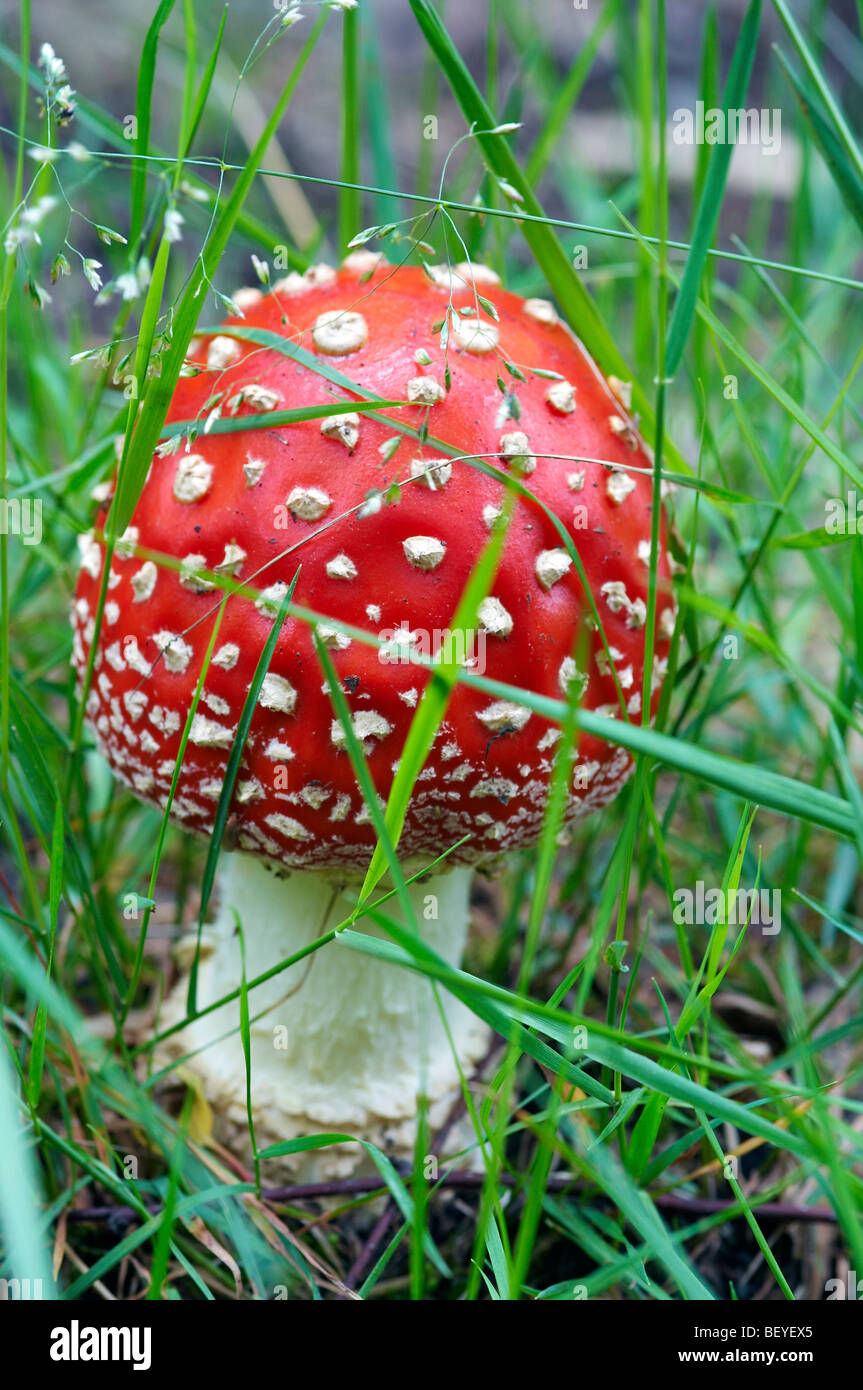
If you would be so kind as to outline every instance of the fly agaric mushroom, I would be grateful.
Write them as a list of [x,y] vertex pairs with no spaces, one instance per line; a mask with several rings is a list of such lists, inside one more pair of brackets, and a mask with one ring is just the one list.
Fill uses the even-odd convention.
[[[320,626],[382,805],[429,673],[409,657],[448,630],[466,582],[501,513],[506,486],[470,463],[481,457],[517,478],[570,530],[602,622],[599,630],[561,537],[537,502],[517,499],[492,590],[479,607],[476,648],[466,661],[493,679],[559,699],[575,689],[585,710],[641,720],[653,484],[623,383],[605,378],[547,301],[506,293],[488,269],[394,269],[366,251],[349,257],[338,272],[322,267],[242,295],[242,313],[191,346],[188,373],[177,385],[168,421],[203,420],[215,407],[235,418],[332,403],[332,415],[291,424],[198,434],[192,444],[157,452],[128,531],[114,551],[87,712],[98,746],[119,778],[141,799],[164,809],[184,728],[221,596],[214,576],[229,576],[246,588],[228,598],[179,776],[171,814],[189,831],[209,835],[252,674],[299,563],[295,603],[375,636],[378,647]],[[278,637],[244,747],[229,818],[234,852],[223,857],[217,918],[205,934],[197,992],[199,1009],[236,990],[242,977],[235,916],[242,920],[248,980],[274,966],[347,917],[377,841],[307,623],[289,615]],[[283,1139],[334,1127],[406,1154],[413,1139],[420,1050],[416,982],[403,971],[334,942],[253,990],[252,1105],[265,1134]],[[459,682],[411,797],[398,849],[407,875],[462,841],[441,871],[409,888],[423,937],[451,966],[459,966],[466,938],[471,871],[539,838],[559,728],[524,705]],[[200,1073],[216,1111],[245,1126],[245,1067],[234,1002],[188,1025],[175,1040]],[[632,768],[627,751],[583,732],[573,749],[566,822],[605,805]],[[104,561],[104,501],[95,533],[85,538],[73,617],[78,673],[86,668]],[[430,1011],[426,1089],[439,1115],[450,1103],[458,1072],[441,1019]],[[661,685],[674,618],[663,518],[652,695]],[[463,1068],[484,1048],[484,1030],[466,1008],[442,992],[448,1028]],[[266,330],[314,355],[323,370],[237,335],[237,328]],[[343,409],[367,392],[410,403],[382,417]],[[168,1009],[184,1018],[184,990],[179,987]]]

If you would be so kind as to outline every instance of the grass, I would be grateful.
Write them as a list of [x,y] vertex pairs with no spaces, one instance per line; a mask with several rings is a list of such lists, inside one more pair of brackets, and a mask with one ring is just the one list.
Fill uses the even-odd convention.
[[[138,47],[134,135],[90,92],[63,125],[64,97],[34,60],[44,36],[21,0],[19,47],[2,46],[4,242],[0,293],[0,497],[43,502],[40,544],[0,531],[0,1278],[37,1277],[55,1297],[639,1300],[824,1298],[827,1280],[863,1266],[862,861],[863,544],[855,526],[831,532],[824,507],[862,490],[858,378],[863,160],[856,128],[863,44],[820,4],[751,3],[742,19],[707,8],[685,101],[781,108],[783,150],[763,163],[794,178],[785,193],[740,191],[729,145],[699,146],[684,186],[670,165],[671,45],[664,0],[597,4],[562,37],[535,27],[521,0],[492,0],[477,29],[478,67],[455,44],[444,4],[410,0],[418,54],[414,93],[390,80],[381,6],[304,6],[296,29],[278,9],[260,35],[192,0],[156,5]],[[672,478],[680,615],[656,725],[613,721],[458,668],[438,668],[416,716],[386,812],[369,796],[379,847],[351,917],[300,953],[342,948],[383,958],[465,1001],[500,1040],[482,1095],[465,1097],[476,1135],[473,1152],[425,1170],[435,1140],[421,1129],[413,1171],[401,1172],[377,1149],[364,1187],[335,1187],[325,1208],[313,1194],[274,1190],[267,1164],[281,1153],[338,1143],[338,1134],[256,1150],[253,1171],[206,1143],[207,1107],[181,1068],[176,1108],[157,1087],[151,1007],[163,988],[165,953],[155,922],[203,923],[229,806],[209,852],[118,789],[92,748],[70,674],[69,604],[91,488],[120,466],[107,532],[112,546],[132,515],[192,332],[218,321],[252,254],[302,269],[321,254],[337,255],[375,224],[391,258],[486,259],[523,295],[549,293],[605,371],[629,379],[654,456],[653,488]],[[453,971],[387,905],[411,905],[396,850],[406,801],[457,679],[558,720],[569,739],[582,728],[633,750],[636,772],[619,798],[559,846],[562,757],[538,847],[476,890],[477,925],[463,970]],[[289,212],[301,189],[318,219],[302,245],[276,224],[264,188],[268,154],[310,82],[328,87],[327,159],[313,172],[269,171]],[[580,118],[600,61],[612,68],[602,94],[631,132],[638,159],[630,175],[613,176],[582,149]],[[766,933],[755,920],[681,923],[678,897],[696,884],[781,894],[781,931]],[[317,645],[359,783],[372,786],[327,650]],[[465,622],[492,582],[501,539],[493,535],[462,600]],[[268,115],[245,148],[236,104],[253,88]],[[131,297],[96,305],[82,269],[108,280],[125,274]],[[301,957],[236,986],[245,1046],[257,986]],[[282,613],[374,640],[296,602],[290,589]],[[421,136],[433,111],[461,137],[451,152]],[[339,372],[280,339],[276,346],[338,384]],[[369,397],[359,407],[405,433],[389,402]],[[240,586],[215,574],[217,607]],[[77,140],[79,155],[30,156]],[[528,486],[475,459],[516,493]],[[74,84],[76,53],[62,53]]]

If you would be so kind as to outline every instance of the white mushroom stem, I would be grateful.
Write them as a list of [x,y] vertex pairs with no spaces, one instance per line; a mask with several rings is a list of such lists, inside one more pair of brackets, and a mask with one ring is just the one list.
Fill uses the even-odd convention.
[[[442,1121],[459,1090],[458,1067],[428,980],[355,949],[340,936],[250,991],[251,1093],[259,1146],[309,1133],[336,1131],[367,1138],[400,1157],[410,1156],[414,1140],[417,1097],[421,1089],[432,1104],[431,1121]],[[348,918],[355,900],[332,875],[311,871],[280,871],[250,855],[235,851],[222,860],[217,918],[203,936],[197,995],[198,1010],[235,991],[241,980],[241,955],[235,913],[242,925],[247,982],[292,956]],[[185,1027],[170,1040],[171,1055],[196,1053],[186,1064],[203,1078],[205,1092],[215,1111],[240,1128],[246,1128],[246,1077],[237,999]],[[467,936],[471,870],[460,868],[411,884],[408,889],[421,936],[450,966],[459,967]],[[460,1065],[467,1071],[488,1045],[487,1029],[441,985],[437,988]],[[342,1151],[314,1165],[323,1174],[349,1172],[357,1156]],[[185,1016],[185,978],[168,1001],[162,1026]],[[395,897],[382,909],[396,921],[404,921]],[[355,928],[374,936],[387,937],[365,918]],[[186,967],[194,947],[188,938],[183,944]]]

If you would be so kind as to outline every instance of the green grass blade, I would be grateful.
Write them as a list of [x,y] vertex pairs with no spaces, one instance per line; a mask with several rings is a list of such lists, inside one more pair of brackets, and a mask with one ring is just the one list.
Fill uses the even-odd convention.
[[[46,978],[50,979],[53,966],[57,926],[63,885],[63,869],[65,829],[62,804],[59,798],[56,804],[51,846],[49,888],[49,939],[46,966]],[[38,1108],[41,1091],[44,1063],[47,1020],[47,1005],[43,999],[38,1003],[33,1029],[27,1090],[28,1101],[32,1109]]]
[[849,210],[862,230],[863,228],[863,176],[849,159],[818,98],[811,88],[791,67],[781,50],[777,50],[777,56],[794,91],[802,117]]
[[133,259],[137,255],[145,219],[149,147],[154,81],[160,33],[173,9],[175,0],[161,0],[145,37],[139,71],[135,116],[137,128],[130,186],[130,216],[128,241]]
[[[733,147],[730,142],[714,145],[709,162],[693,233],[691,247],[674,306],[668,332],[665,369],[669,378],[676,375],[695,315],[695,309],[708,251],[718,220]],[[723,98],[723,108],[726,113],[743,106],[754,61],[761,14],[761,0],[751,0],[740,29]]]
[[4,1270],[7,1278],[31,1281],[41,1286],[41,1297],[50,1299],[55,1291],[50,1262],[40,1227],[38,1185],[31,1143],[27,1139],[16,1097],[18,1082],[10,1062],[13,1048],[4,1028],[0,1028],[0,1171],[4,1177],[0,1185],[0,1232],[3,1238]]
[[194,106],[189,119],[188,128],[184,129],[181,147],[181,160],[188,158],[207,105],[218,59],[221,48],[228,11],[227,3],[223,9],[215,40],[200,82]]
[[237,731],[229,752],[224,779],[216,810],[203,874],[198,922],[198,938],[195,954],[190,971],[186,1012],[195,1013],[197,1008],[196,992],[198,963],[203,925],[208,910],[224,833],[227,825],[231,802],[248,734],[262,685],[270,665],[287,613],[299,575],[299,569],[286,590],[270,632],[259,656],[238,722]]
[[587,40],[580,49],[557,93],[525,166],[525,178],[531,187],[536,185],[545,172],[555,148],[572,113],[585,82],[590,74],[606,33],[619,11],[622,0],[606,0]]
[[343,11],[342,82],[341,104],[342,120],[341,185],[339,192],[338,223],[338,241],[340,257],[346,254],[350,240],[362,228],[361,196],[357,187],[360,181],[362,117],[362,101],[359,76],[360,52],[360,9],[356,8]]
[[[435,662],[433,671],[411,723],[387,802],[386,825],[390,840],[396,847],[400,838],[416,779],[425,762],[446,709],[460,669],[454,657]],[[459,637],[464,636],[464,650],[468,650],[468,640],[476,622],[479,605],[490,591],[500,560],[507,531],[509,512],[505,503],[500,525],[494,530],[468,580],[449,628],[454,637],[453,650],[457,649]],[[379,845],[375,850],[361,890],[360,903],[369,896],[385,870],[385,855]]]
[[292,97],[297,83],[313,51],[327,15],[324,11],[301,52],[266,124],[239,177],[235,186],[213,228],[175,313],[171,346],[165,357],[160,376],[152,383],[134,433],[126,464],[127,473],[137,482],[137,492],[131,484],[124,488],[122,509],[115,503],[112,507],[114,532],[120,535],[129,522],[139,491],[162,431],[167,412],[199,314],[201,297],[205,288],[214,277],[262,159]]
[[859,177],[863,178],[863,155],[851,131],[811,50],[784,0],[773,0],[773,4],[803,63],[818,96],[824,107],[845,150],[848,160],[854,167]]

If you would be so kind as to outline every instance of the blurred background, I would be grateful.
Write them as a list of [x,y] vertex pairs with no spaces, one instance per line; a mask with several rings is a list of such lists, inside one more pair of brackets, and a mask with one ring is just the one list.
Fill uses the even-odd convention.
[[[577,92],[577,114],[566,126],[536,187],[549,215],[614,227],[608,197],[630,216],[636,209],[639,170],[647,136],[636,115],[643,5],[624,0],[609,24],[597,0],[542,0],[530,5],[521,0],[451,0],[438,6],[464,60],[503,119],[524,122],[517,146],[529,150],[579,54],[601,21],[598,53]],[[353,116],[365,129],[363,180],[403,191],[431,192],[450,146],[464,134],[464,120],[446,82],[429,66],[427,49],[406,0],[361,0],[368,98]],[[102,107],[120,120],[134,109],[138,59],[156,6],[121,0],[42,0],[33,13],[34,52],[46,40],[65,58],[70,80],[82,99]],[[297,51],[314,21],[317,5],[302,5],[303,23],[264,53],[254,68],[254,80],[233,86],[259,32],[272,20],[274,5],[263,0],[231,0],[219,68],[195,152],[239,162],[259,133]],[[788,204],[798,188],[801,156],[785,79],[769,51],[785,32],[771,5],[765,4],[748,104],[786,108],[779,154],[740,144],[734,149],[719,237],[744,230],[753,198],[773,201],[766,228],[769,246],[783,245]],[[339,178],[341,24],[332,15],[264,166],[324,179]],[[720,0],[717,5],[668,0],[668,113],[695,104],[707,11],[716,9],[721,69],[726,72],[743,13],[745,0]],[[863,71],[854,0],[815,0],[790,7],[807,31],[840,104],[852,110]],[[251,202],[263,216],[276,212],[300,249],[315,246],[318,218],[333,220],[337,197],[333,187],[262,178]],[[159,147],[172,151],[183,70],[182,7],[177,5],[162,34],[152,132]],[[696,146],[676,144],[668,131],[670,235],[682,239],[689,225]],[[197,9],[200,49],[210,49],[222,11],[215,3]],[[613,240],[595,238],[588,241],[592,274],[621,255]],[[4,44],[15,46],[18,8],[15,0],[1,0]],[[13,86],[0,83],[0,108],[4,125],[14,124],[3,93]],[[423,117],[437,118],[437,140],[423,139]],[[464,149],[468,168],[478,173],[476,155]],[[823,179],[829,215],[831,184]],[[382,199],[387,216],[398,208]]]

